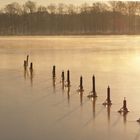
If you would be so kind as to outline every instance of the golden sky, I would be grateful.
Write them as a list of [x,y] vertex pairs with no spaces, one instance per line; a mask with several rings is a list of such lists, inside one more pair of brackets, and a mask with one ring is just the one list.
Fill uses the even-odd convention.
[[[91,3],[95,0],[30,0],[36,2],[38,4],[46,5],[52,3],[57,3],[55,4],[60,3],[66,3],[79,4],[87,2],[87,3]],[[21,3],[23,3],[27,1],[28,0],[0,0],[0,5],[2,6],[12,2],[16,2],[14,1]]]
[[[96,1],[110,1],[108,0],[30,0],[35,2],[39,5],[44,5],[44,6],[52,3],[55,4],[61,3],[72,4],[79,5],[77,4],[87,3],[91,4]],[[29,0],[0,0],[0,7],[3,7],[4,5],[17,1],[15,2],[19,2],[21,4],[25,3],[25,2]],[[129,1],[127,0],[121,0],[124,1]],[[137,1],[135,0],[130,0],[133,1]],[[140,0],[136,0],[139,1],[140,1]]]

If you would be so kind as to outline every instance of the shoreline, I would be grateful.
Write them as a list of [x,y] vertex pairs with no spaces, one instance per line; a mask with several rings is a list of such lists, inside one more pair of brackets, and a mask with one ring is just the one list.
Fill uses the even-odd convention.
[[0,38],[11,37],[78,37],[76,38],[83,37],[96,37],[100,36],[98,37],[105,36],[140,36],[140,34],[89,34],[91,35],[87,34],[66,34],[56,35],[58,34],[53,35],[49,34],[51,35],[41,35],[37,34],[39,35],[0,35]]

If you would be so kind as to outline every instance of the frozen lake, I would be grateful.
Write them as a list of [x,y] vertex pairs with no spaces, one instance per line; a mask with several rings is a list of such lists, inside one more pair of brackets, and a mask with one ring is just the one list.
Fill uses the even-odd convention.
[[[53,37],[0,37],[0,120],[0,140],[94,140],[136,140],[140,139],[140,125],[136,121],[140,116],[140,36],[83,36]],[[70,72],[71,85],[69,95],[66,88],[63,92],[61,82],[60,84],[62,70],[65,70],[65,78],[68,68]],[[24,71],[23,62],[27,54],[30,55],[29,60],[34,65],[33,77],[31,77],[29,69],[26,74]],[[92,89],[92,77],[94,73],[96,80],[96,91],[98,95],[97,99],[93,101],[88,99],[87,96]],[[111,99],[113,104],[109,110],[101,104],[106,100],[106,95],[108,84],[111,89]],[[117,112],[122,106],[122,101],[125,96],[127,100],[128,108],[131,111],[125,116],[121,115]],[[76,91],[79,85],[79,81],[81,74],[83,77],[83,82],[84,92],[82,102],[79,95]],[[56,64],[56,84],[55,88],[53,87],[52,74],[52,66]]]

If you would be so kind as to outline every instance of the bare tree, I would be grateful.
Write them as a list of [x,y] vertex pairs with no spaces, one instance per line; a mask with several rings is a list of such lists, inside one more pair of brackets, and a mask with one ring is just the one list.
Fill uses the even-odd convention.
[[26,13],[32,13],[36,12],[37,8],[36,10],[36,3],[32,1],[27,1],[23,6],[25,14]]
[[102,11],[104,7],[103,7],[102,3],[98,2],[94,3],[93,3],[92,7],[92,11],[98,13]]
[[47,8],[44,6],[39,6],[37,11],[40,12],[47,12]]
[[73,4],[71,4],[67,6],[67,13],[71,15],[75,13],[78,13],[78,9],[77,11],[76,5],[75,7]]
[[139,10],[139,7],[138,2],[133,2],[129,1],[128,3],[127,1],[127,10],[128,8],[127,12],[128,10],[129,24],[129,33],[132,33],[136,31],[136,15]]
[[47,8],[49,13],[51,14],[55,14],[56,12],[56,5],[54,4],[50,4],[50,6],[49,4]]
[[9,14],[13,14],[12,15],[16,14],[20,15],[22,13],[22,9],[20,5],[18,4],[20,3],[14,2],[5,6],[4,11]]
[[88,13],[91,9],[92,8],[88,5],[90,4],[85,3],[81,5],[80,9],[81,13]]
[[60,3],[59,2],[58,7],[57,9],[59,14],[65,14],[66,12],[66,5],[62,3]]
[[127,13],[127,4],[126,3],[122,1],[118,1],[117,3],[116,1],[116,11],[119,12],[120,12],[124,15],[128,14]]

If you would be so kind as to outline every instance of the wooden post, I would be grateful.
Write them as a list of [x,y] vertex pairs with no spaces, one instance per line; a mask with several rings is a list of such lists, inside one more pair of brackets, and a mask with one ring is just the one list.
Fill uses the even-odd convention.
[[24,68],[26,71],[27,67],[27,63],[25,59],[24,61]]
[[68,69],[67,74],[67,86],[70,87],[70,71]]
[[94,74],[92,78],[93,88],[93,93],[95,93],[95,78]]
[[93,96],[94,98],[97,97],[95,86],[95,76],[93,74],[92,81],[93,86],[93,90],[92,93],[93,91]]
[[65,77],[64,72],[63,70],[61,75],[62,81],[62,88],[64,91],[64,87]]
[[107,101],[110,105],[111,102],[110,97],[110,87],[108,85],[107,92]]
[[127,110],[127,103],[125,97],[123,101],[123,106],[124,110]]
[[107,92],[107,98],[105,102],[102,104],[106,106],[111,106],[112,105],[110,97],[110,87],[108,85]]
[[64,83],[65,78],[64,71],[62,71],[62,76],[61,74],[62,79],[62,83]]
[[83,79],[81,75],[80,80],[80,92],[84,91],[83,90]]
[[124,115],[128,113],[129,112],[127,108],[127,102],[125,98],[124,97],[123,103],[123,107],[117,112],[121,113],[125,114]]
[[95,76],[93,74],[92,81],[92,91],[90,93],[87,97],[90,98],[96,98],[97,96],[95,86]]
[[30,66],[30,70],[33,71],[33,63],[31,61]]
[[56,66],[54,64],[52,72],[53,78],[57,77],[56,76]]
[[26,60],[27,64],[26,64],[28,67],[29,56],[28,54]]

